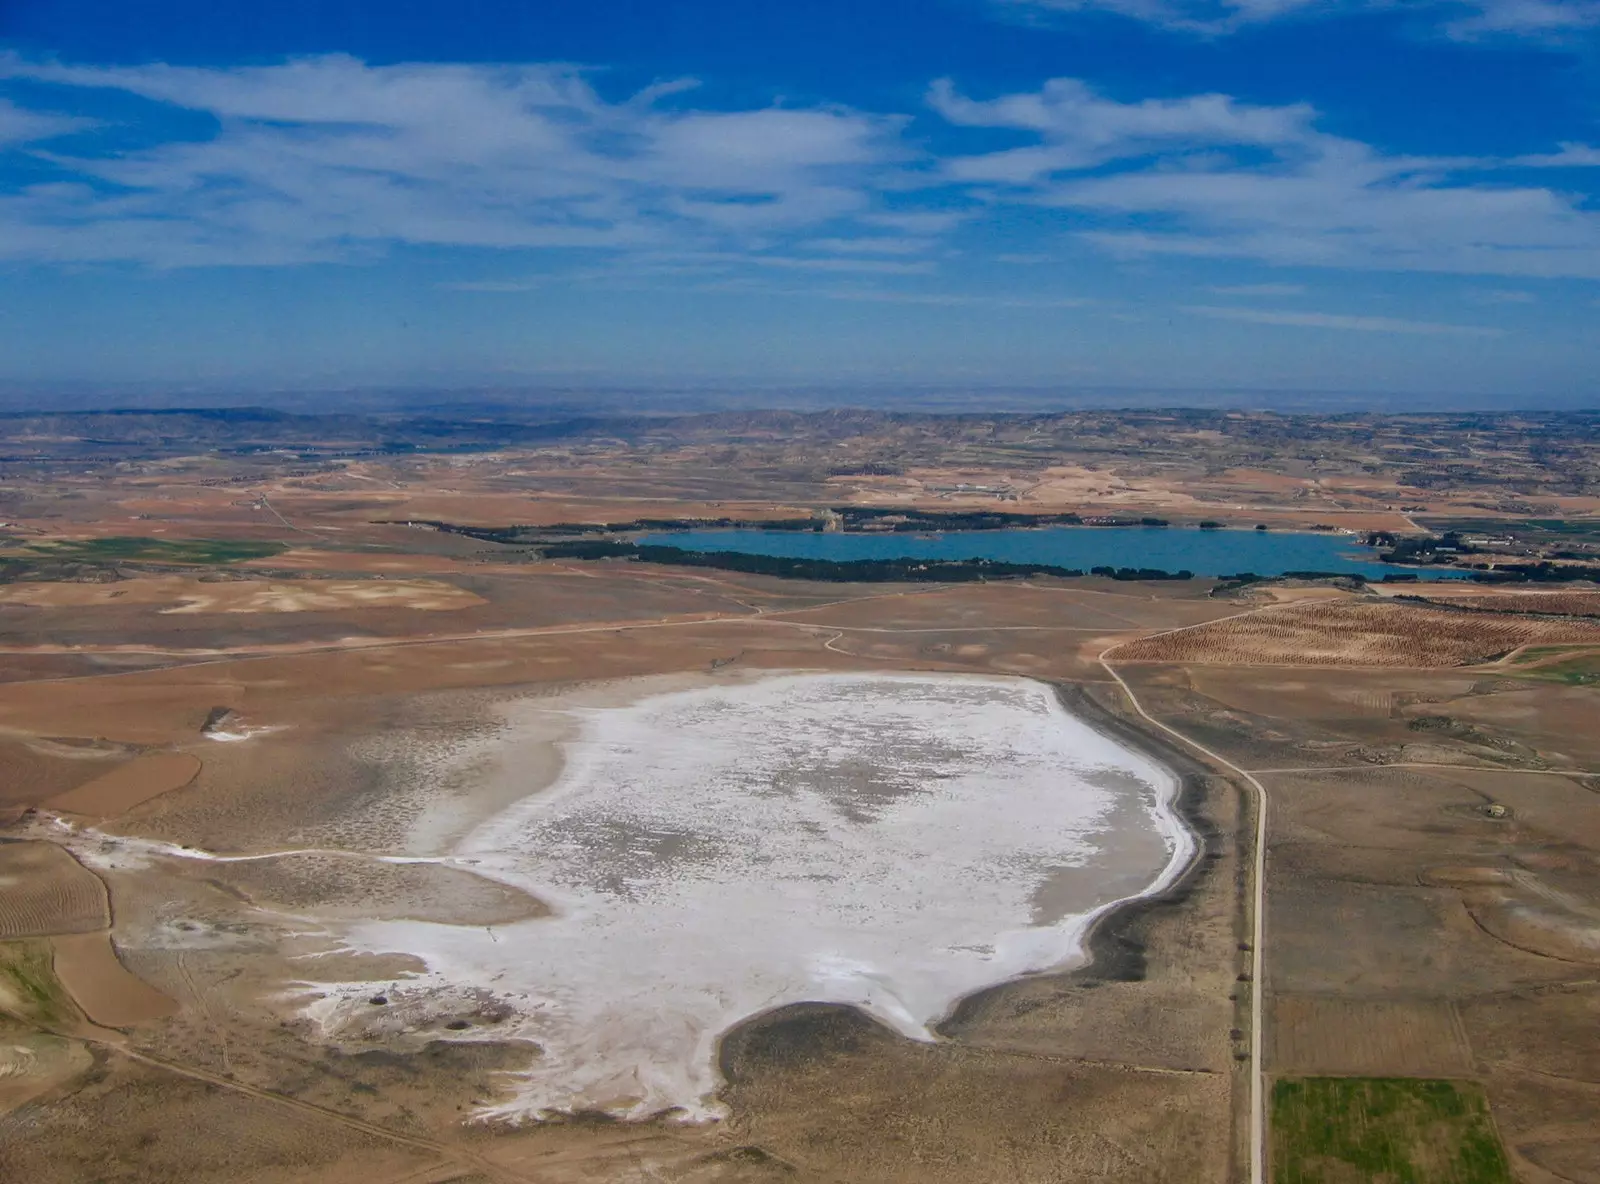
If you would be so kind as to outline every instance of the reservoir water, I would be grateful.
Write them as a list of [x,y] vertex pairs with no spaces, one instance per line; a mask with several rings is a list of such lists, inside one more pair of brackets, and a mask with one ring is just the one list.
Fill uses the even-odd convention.
[[930,533],[831,533],[754,529],[714,529],[665,532],[646,535],[638,541],[687,549],[841,561],[902,558],[936,560],[987,559],[1006,562],[1044,564],[1087,571],[1097,566],[1154,568],[1214,577],[1250,572],[1269,577],[1292,571],[1334,572],[1380,579],[1387,574],[1414,573],[1425,579],[1460,575],[1448,569],[1406,568],[1379,562],[1376,551],[1343,534],[1277,532],[1234,529],[1204,530],[1193,528],[1065,526]]

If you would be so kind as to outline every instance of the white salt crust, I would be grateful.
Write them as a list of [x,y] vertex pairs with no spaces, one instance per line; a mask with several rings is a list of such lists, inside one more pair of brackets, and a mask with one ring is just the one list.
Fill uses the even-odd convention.
[[[732,1025],[777,1006],[805,1001],[853,1004],[910,1038],[931,1041],[930,1028],[967,994],[1020,975],[1081,962],[1083,936],[1094,917],[1119,900],[1095,884],[1121,884],[1121,900],[1161,890],[1187,865],[1195,842],[1171,808],[1177,781],[1165,768],[1094,730],[1065,710],[1047,685],[1022,679],[939,675],[801,674],[659,695],[625,706],[584,712],[560,779],[472,831],[447,861],[524,888],[553,906],[554,916],[486,930],[403,920],[331,926],[353,952],[414,954],[427,964],[427,974],[394,984],[396,994],[436,993],[441,1008],[488,992],[512,1013],[482,1036],[532,1040],[544,1052],[481,1117],[514,1120],[595,1108],[633,1119],[673,1109],[689,1121],[719,1117],[716,1042]],[[369,1017],[374,983],[321,984],[308,1012],[332,1037]],[[1040,923],[1037,893],[1062,868],[1078,868],[1073,905]]]

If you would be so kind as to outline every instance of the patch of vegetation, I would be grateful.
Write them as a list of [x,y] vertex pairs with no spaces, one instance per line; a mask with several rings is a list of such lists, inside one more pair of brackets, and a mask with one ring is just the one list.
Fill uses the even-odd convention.
[[113,536],[103,538],[50,540],[31,542],[24,545],[23,551],[60,561],[105,562],[121,561],[196,565],[220,565],[277,555],[286,549],[285,544],[271,541],[215,539],[173,540],[131,536]]
[[1513,1180],[1480,1086],[1466,1082],[1386,1078],[1310,1078],[1279,1080],[1273,1090],[1272,1145],[1274,1184],[1333,1184],[1356,1179],[1396,1184],[1512,1184]]
[[[1515,677],[1552,682],[1572,686],[1600,685],[1600,651],[1588,651],[1548,665],[1511,670]],[[1534,655],[1534,650],[1523,655],[1523,661]]]
[[36,940],[0,942],[0,1012],[10,1013],[20,1019],[47,1025],[55,1025],[71,1020],[73,1013],[72,1003],[54,973],[51,950],[47,942]]

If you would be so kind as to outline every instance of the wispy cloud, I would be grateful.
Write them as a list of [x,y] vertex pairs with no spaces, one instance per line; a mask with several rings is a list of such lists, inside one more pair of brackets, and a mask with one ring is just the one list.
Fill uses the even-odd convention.
[[932,88],[930,105],[956,123],[1032,135],[1034,143],[944,161],[946,175],[970,185],[994,206],[1015,203],[1068,210],[1091,223],[1082,236],[1120,254],[1250,258],[1269,264],[1514,275],[1600,277],[1600,214],[1571,195],[1551,188],[1496,178],[1503,167],[1538,168],[1538,156],[1506,161],[1395,156],[1317,128],[1317,112],[1307,105],[1255,106],[1219,94],[1120,102],[1098,94],[1077,79],[1047,82],[1040,90],[979,101],[966,98],[944,83]]
[[1510,166],[1542,169],[1553,168],[1581,168],[1600,167],[1600,148],[1584,144],[1568,142],[1559,145],[1559,151],[1554,153],[1534,154],[1511,158],[1504,163]]
[[1283,19],[1313,19],[1360,12],[1399,11],[1426,21],[1443,35],[1463,41],[1502,36],[1558,40],[1600,25],[1600,0],[992,0],[1000,10],[1017,14],[1060,15],[1093,11],[1113,13],[1175,31],[1212,36]]
[[1504,333],[1499,328],[1458,325],[1393,318],[1223,306],[1187,306],[1184,311],[1198,316],[1256,324],[1344,331],[1439,336],[1499,337]]
[[[440,64],[373,66],[339,55],[236,70],[164,66],[81,67],[10,57],[0,58],[0,76],[73,92],[114,91],[216,118],[216,134],[127,149],[117,143],[34,155],[58,174],[0,197],[0,254],[58,260],[125,259],[158,265],[291,263],[347,258],[401,244],[504,248],[643,248],[688,245],[726,250],[821,230],[840,241],[860,233],[881,241],[887,228],[858,221],[886,211],[876,196],[905,155],[898,118],[827,106],[710,110],[683,106],[687,84],[659,86],[613,102],[600,96],[580,69],[556,65],[488,66]],[[0,138],[36,140],[71,127],[59,118],[0,107]]]
[[1207,289],[1214,294],[1239,297],[1290,297],[1304,294],[1306,289],[1303,285],[1283,283],[1262,283],[1258,284],[1219,286],[1212,286]]
[[980,294],[904,292],[880,289],[835,288],[814,290],[808,294],[835,300],[948,307],[967,307],[1006,310],[1059,310],[1084,308],[1098,303],[1090,297],[1019,297]]
[[0,148],[29,144],[35,144],[95,126],[91,120],[49,112],[28,110],[5,99],[0,99]]
[[[364,261],[405,246],[555,253],[563,275],[615,282],[612,265],[636,275],[724,275],[731,271],[923,276],[978,252],[952,235],[967,222],[1041,224],[1119,255],[1249,259],[1265,265],[1600,278],[1600,213],[1561,170],[1600,163],[1600,151],[1583,144],[1492,160],[1403,157],[1322,130],[1310,104],[1255,104],[1221,93],[1110,98],[1077,79],[1054,79],[1033,90],[975,98],[945,79],[929,87],[927,109],[987,149],[934,155],[904,134],[912,116],[823,104],[718,110],[690,81],[664,83],[621,98],[601,95],[585,70],[556,64],[372,66],[342,55],[231,69],[164,66],[81,67],[0,55],[0,79],[27,83],[17,92],[70,108],[90,91],[138,97],[127,119],[104,125],[0,99],[0,151],[28,166],[0,175],[0,258],[60,263],[129,262],[164,267]],[[1215,289],[1228,297],[1298,296],[1298,284]],[[1010,238],[1001,262],[1051,262],[1025,238]],[[496,291],[506,268],[457,277],[462,290]],[[1297,7],[1259,0],[1251,14]],[[195,112],[211,116],[211,130],[195,133]]]
[[1474,303],[1491,306],[1530,304],[1537,302],[1537,298],[1531,291],[1494,289],[1492,290],[1480,290],[1467,293],[1467,299]]

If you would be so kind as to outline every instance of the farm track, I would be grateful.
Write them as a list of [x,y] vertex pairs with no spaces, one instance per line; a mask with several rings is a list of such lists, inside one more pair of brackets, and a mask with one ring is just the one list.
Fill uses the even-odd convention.
[[[1264,1016],[1265,868],[1269,798],[1265,785],[1248,771],[1151,715],[1108,659],[1121,643],[1107,647],[1097,658],[1100,665],[1121,690],[1136,713],[1147,722],[1240,778],[1254,790],[1256,812],[1252,867],[1252,925],[1250,991],[1250,1067],[1249,1130],[1250,1184],[1266,1184],[1266,1141],[1267,1137],[1266,1088],[1264,1065]],[[1139,640],[1145,642],[1204,626],[1190,625],[1164,631]],[[1205,623],[1213,625],[1262,612],[1259,607]]]

